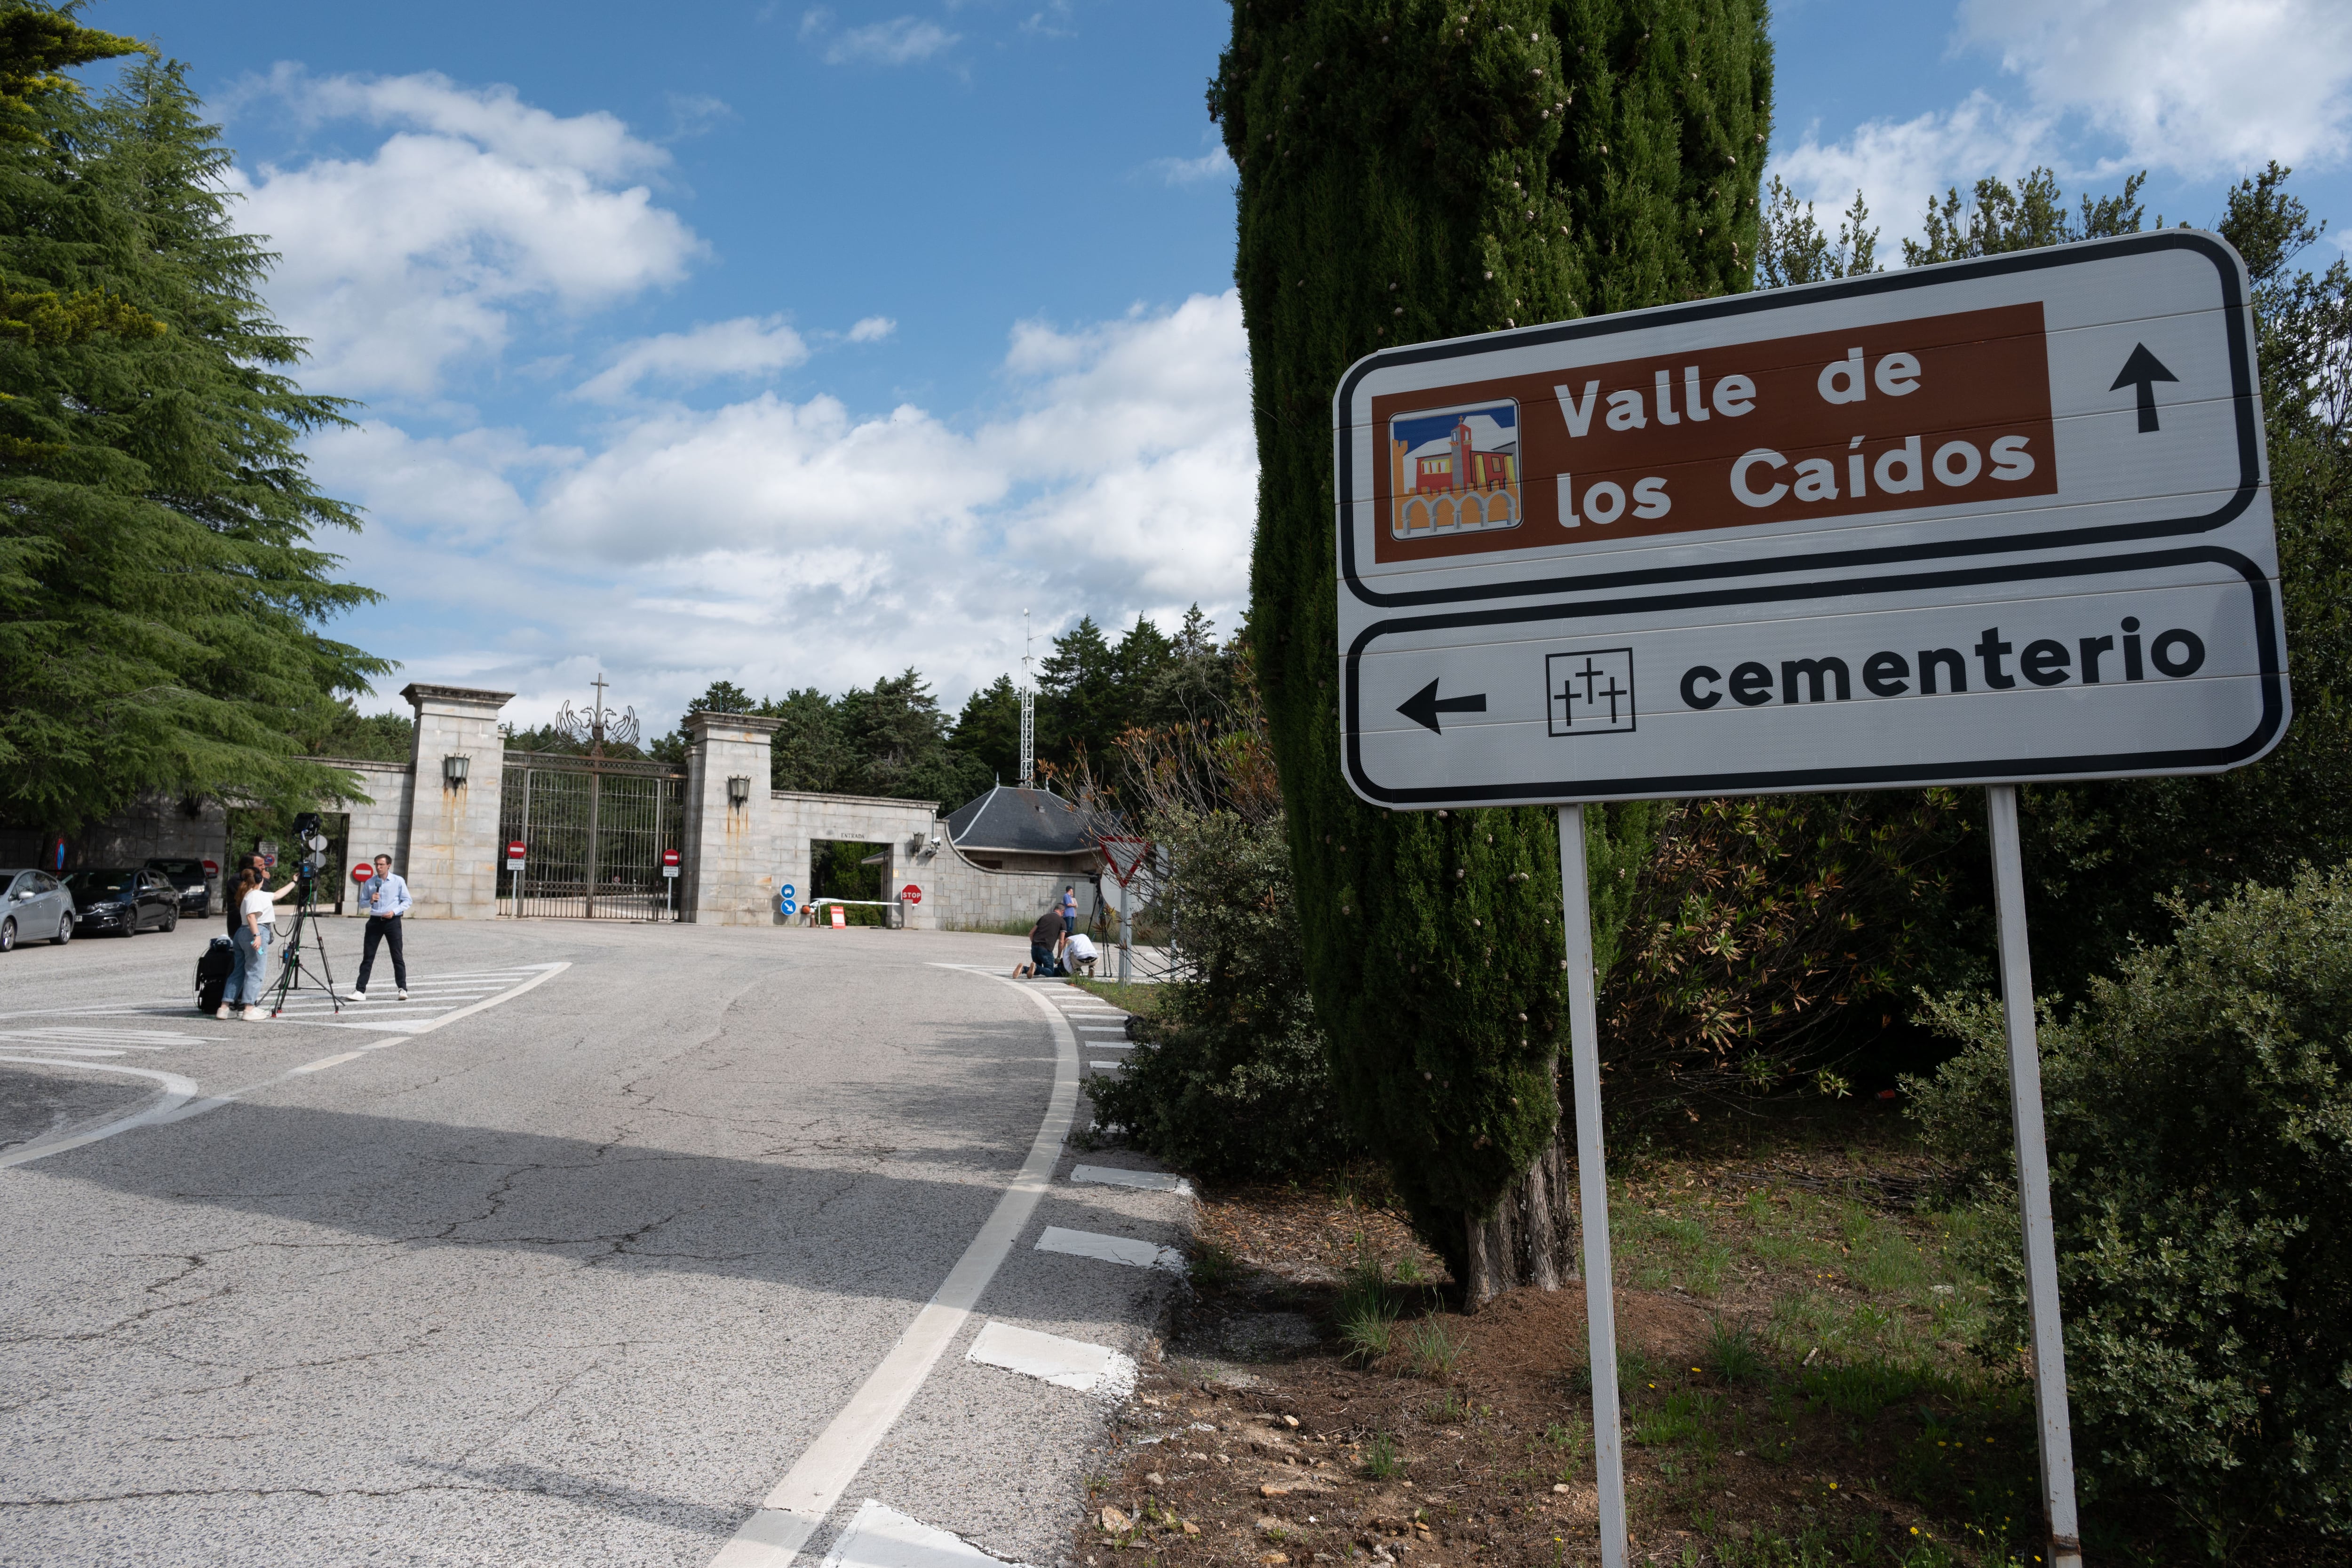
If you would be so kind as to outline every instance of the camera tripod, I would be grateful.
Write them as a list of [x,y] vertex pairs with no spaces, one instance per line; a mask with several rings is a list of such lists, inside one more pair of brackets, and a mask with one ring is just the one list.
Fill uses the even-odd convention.
[[331,964],[321,938],[314,941],[318,971],[314,977],[305,955],[305,935],[310,923],[316,898],[315,877],[307,864],[297,873],[301,887],[269,1009],[273,1018],[282,1015],[288,994],[302,977],[308,977],[326,993],[335,1013],[340,1014],[342,1000],[333,985]]

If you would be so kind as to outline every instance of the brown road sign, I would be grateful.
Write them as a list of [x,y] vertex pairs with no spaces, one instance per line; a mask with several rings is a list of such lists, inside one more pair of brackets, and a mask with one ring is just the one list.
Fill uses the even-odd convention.
[[1352,786],[1380,804],[1429,806],[2220,770],[2275,745],[2289,712],[2246,281],[2242,262],[2216,235],[2167,232],[1391,350],[1351,367],[1335,397],[1342,722]]

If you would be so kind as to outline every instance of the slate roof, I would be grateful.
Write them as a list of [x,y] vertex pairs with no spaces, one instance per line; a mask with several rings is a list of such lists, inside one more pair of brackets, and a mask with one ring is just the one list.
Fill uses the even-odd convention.
[[998,785],[947,816],[948,835],[960,850],[1021,853],[1075,854],[1093,849],[1097,831],[1111,828],[1111,821],[1048,790]]

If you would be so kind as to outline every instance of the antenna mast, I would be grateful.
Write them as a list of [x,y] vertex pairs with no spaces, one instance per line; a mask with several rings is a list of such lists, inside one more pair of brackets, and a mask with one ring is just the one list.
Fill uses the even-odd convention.
[[1030,629],[1030,612],[1025,607],[1023,612],[1024,630],[1024,679],[1020,692],[1020,740],[1019,781],[1023,789],[1034,788],[1035,783],[1034,694],[1033,682],[1034,658],[1034,635]]

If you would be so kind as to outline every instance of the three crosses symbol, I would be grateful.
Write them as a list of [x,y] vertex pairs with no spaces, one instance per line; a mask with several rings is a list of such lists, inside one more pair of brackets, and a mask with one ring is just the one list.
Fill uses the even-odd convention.
[[[1575,718],[1574,707],[1580,701],[1592,711],[1605,699],[1611,726],[1620,723],[1619,701],[1630,697],[1630,691],[1618,684],[1615,674],[1596,665],[1592,657],[1587,655],[1581,669],[1570,671],[1561,685],[1559,695],[1563,706],[1564,721],[1572,724]],[[1583,692],[1580,697],[1575,689],[1578,680],[1583,682]],[[1597,684],[1604,676],[1608,682],[1606,688],[1598,688]]]

